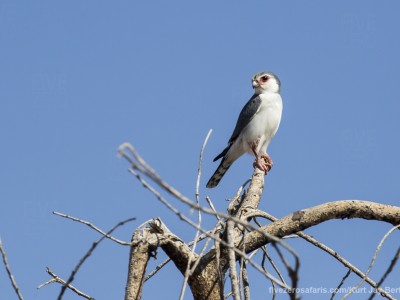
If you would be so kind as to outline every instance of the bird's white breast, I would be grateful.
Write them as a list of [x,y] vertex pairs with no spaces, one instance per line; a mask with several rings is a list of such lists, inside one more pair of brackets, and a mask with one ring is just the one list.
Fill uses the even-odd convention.
[[280,123],[282,112],[282,100],[280,94],[276,93],[264,93],[259,95],[262,101],[259,109],[253,118],[244,129],[240,138],[245,151],[246,152],[252,153],[251,145],[258,140],[257,152],[262,150],[265,151],[269,143],[277,131]]

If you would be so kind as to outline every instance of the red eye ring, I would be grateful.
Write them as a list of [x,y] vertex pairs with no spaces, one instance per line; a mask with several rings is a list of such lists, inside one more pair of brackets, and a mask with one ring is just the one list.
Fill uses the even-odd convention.
[[265,75],[260,78],[263,82],[264,82],[268,81],[269,77],[266,75]]

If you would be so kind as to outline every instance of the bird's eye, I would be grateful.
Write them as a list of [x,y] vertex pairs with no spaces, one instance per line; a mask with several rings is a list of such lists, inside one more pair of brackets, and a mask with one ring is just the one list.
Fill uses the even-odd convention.
[[261,80],[264,82],[268,81],[269,77],[266,75],[265,75],[261,77]]

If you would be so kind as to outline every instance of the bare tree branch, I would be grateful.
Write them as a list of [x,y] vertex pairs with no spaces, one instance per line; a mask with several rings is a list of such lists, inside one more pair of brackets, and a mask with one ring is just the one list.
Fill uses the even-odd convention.
[[333,300],[337,292],[341,287],[344,283],[347,278],[348,278],[352,271],[351,269],[348,269],[348,271],[342,279],[338,286],[333,292],[331,296],[330,300]]
[[244,299],[246,300],[250,300],[250,284],[248,276],[247,271],[246,263],[243,263],[242,272],[242,276],[244,291]]
[[[157,184],[164,187],[167,191],[175,191],[174,196],[193,209],[198,209],[205,213],[222,217],[235,222],[236,223],[251,229],[265,236],[266,239],[278,243],[298,259],[298,258],[294,250],[275,236],[270,234],[266,231],[257,228],[248,222],[241,219],[247,219],[242,215],[240,219],[228,214],[216,212],[212,210],[198,205],[176,191],[165,182],[155,173],[152,177],[148,176],[154,180],[158,180]],[[180,211],[175,208],[153,187],[148,183],[133,169],[128,169],[139,181],[142,185],[155,195],[157,199],[161,201],[164,205],[178,215],[178,217],[197,229],[198,227],[195,223],[183,215]],[[244,204],[253,203],[258,203],[260,199],[256,199],[262,195],[259,190],[263,188],[264,172],[256,168],[254,171],[253,176],[254,180],[252,180],[249,191],[246,195]],[[127,154],[122,151],[120,154],[131,162],[131,158]],[[247,209],[242,209],[239,213],[247,213]],[[155,172],[149,167],[150,169],[144,172]],[[135,151],[135,156],[139,156],[134,149],[130,151]],[[140,170],[140,168],[135,167],[135,169]],[[257,269],[263,272],[261,268]],[[249,200],[246,200],[248,195]]]
[[109,235],[100,229],[95,226],[91,223],[87,221],[70,216],[59,212],[55,212],[54,210],[53,214],[65,218],[84,224],[103,235],[104,236],[109,239],[117,243],[122,245],[129,246],[132,244],[115,238]]
[[[202,248],[201,252],[198,254],[198,258],[197,259],[193,264],[191,268],[191,275],[195,271],[198,265],[201,261],[202,256],[203,258],[204,253],[208,246],[211,241],[215,239],[214,238],[208,237],[207,240]],[[218,221],[214,227],[211,232],[211,236],[214,236],[217,232],[217,231],[221,229],[222,226],[220,221]]]
[[[176,198],[188,204],[190,203],[193,204],[192,201],[187,198],[174,188],[168,184],[150,167],[138,153],[131,144],[127,143],[123,143],[118,149],[119,155],[123,157],[129,161],[132,166],[132,168],[137,170],[142,173],[148,177],[163,189],[169,193]],[[125,149],[128,149],[133,156],[137,163],[125,152]]]
[[[389,299],[395,299],[394,297],[378,286],[376,282],[375,282],[347,260],[343,257],[336,251],[332,249],[318,241],[314,238],[300,231],[295,233],[295,234],[317,247],[329,254],[340,262],[346,267],[352,270],[352,272],[361,278],[365,278],[365,280],[369,285],[378,290],[381,295]],[[257,210],[250,215],[263,217],[275,222],[279,219],[265,212]]]
[[218,215],[218,214],[209,196],[206,196],[205,198],[210,207],[215,213],[215,216],[219,222],[221,219]]
[[288,292],[291,300],[297,300],[296,292],[298,279],[298,275],[299,267],[300,267],[299,260],[296,260],[295,267],[294,269],[292,268],[283,255],[279,248],[274,244],[276,243],[272,243],[272,245],[275,249],[277,251],[278,255],[286,268],[288,272],[290,278],[292,282],[292,287]]
[[[119,154],[128,160],[133,168],[129,171],[141,182],[143,186],[150,190],[161,202],[176,213],[180,218],[196,228],[199,228],[192,221],[184,217],[182,213],[174,208],[162,197],[160,193],[151,186],[136,173],[135,169],[144,174],[165,190],[190,207],[212,215],[217,214],[211,209],[205,208],[198,205],[181,194],[160,178],[160,176],[150,167],[144,161],[130,144],[122,144],[119,149]],[[239,218],[231,215],[218,213],[219,216],[227,219],[232,220],[236,223],[259,232],[261,234],[267,236],[268,240],[274,241],[278,243],[292,254],[295,258],[297,265],[299,261],[299,258],[293,249],[279,239],[265,231],[260,230],[249,223],[246,216],[251,207],[257,207],[262,194],[264,183],[264,172],[256,168],[253,173],[252,180],[248,192],[241,203],[241,207],[236,214]],[[262,273],[273,280],[278,280],[269,274],[264,273],[264,270],[251,262],[249,263]],[[124,149],[128,149],[140,165],[139,167],[134,160],[130,156],[124,152]],[[241,229],[239,227],[236,236],[240,234]],[[276,282],[279,286],[283,283]]]
[[199,189],[201,176],[202,166],[203,156],[204,150],[206,146],[210,136],[212,132],[212,129],[210,129],[203,143],[200,153],[198,169],[198,173],[196,183],[196,192],[195,194],[197,202],[196,200],[196,202],[199,206],[199,194],[200,196]]
[[168,258],[166,259],[160,264],[144,278],[144,282],[145,282],[151,278],[160,270],[171,261],[171,258]]
[[12,285],[17,295],[20,300],[23,300],[23,297],[19,288],[16,282],[8,264],[8,262],[5,250],[4,250],[1,239],[0,240],[0,250],[5,268]]
[[76,274],[87,258],[89,258],[99,243],[102,241],[114,231],[114,230],[130,221],[136,220],[136,218],[130,218],[123,221],[122,221],[117,224],[98,240],[92,244],[91,248],[88,251],[81,259],[71,273],[71,274],[66,282],[62,287],[57,299],[61,300],[63,296],[68,285],[73,281]]
[[[199,207],[200,205],[200,201],[199,197],[200,195],[199,190],[201,175],[203,155],[205,147],[212,132],[212,130],[210,129],[205,139],[200,152],[200,153],[197,178],[196,182],[195,195],[196,203]],[[200,230],[198,229],[197,228],[194,240],[195,241],[192,248],[192,254],[189,258],[181,290],[180,298],[178,299],[183,300],[184,295],[187,282],[188,279],[191,274],[191,263],[196,249],[198,238],[200,234]],[[201,215],[201,210],[197,208],[198,214],[198,223],[197,225],[200,229],[202,220]]]
[[[200,206],[180,193],[167,183],[152,169],[129,143],[125,143],[120,146],[118,151],[119,155],[128,160],[132,167],[129,171],[137,178],[144,187],[148,189],[165,205],[170,209],[173,207],[163,198],[159,192],[142,178],[135,170],[137,170],[148,177],[163,189],[188,206],[193,209],[200,210],[205,213],[218,216],[235,221],[235,223],[252,228],[254,230],[259,230],[247,222],[243,221],[238,218],[228,214],[218,213],[210,209]],[[259,203],[261,195],[262,195],[264,179],[264,172],[256,168],[253,174],[253,179],[249,188],[249,199],[244,202],[247,209],[247,203]],[[268,238],[282,244],[282,246],[293,252],[290,248],[278,239],[271,235]],[[137,164],[128,154],[123,151],[128,149],[140,165]],[[182,214],[177,210],[173,211],[182,219]],[[268,234],[260,231],[261,234]]]
[[[392,260],[388,268],[385,272],[382,277],[378,282],[377,285],[380,286],[393,269],[397,262],[400,257],[400,247],[399,247],[396,252],[395,255]],[[374,292],[373,292],[368,300],[372,300],[376,294],[376,288]]]
[[267,258],[269,262],[277,274],[278,276],[281,280],[283,282],[286,284],[285,280],[280,271],[270,256],[267,251],[267,247],[265,246],[264,245],[261,249],[263,250],[263,256],[261,264],[264,266],[265,264],[265,258]]
[[[151,272],[145,277],[144,282],[145,282],[155,275],[160,269],[164,267],[167,263],[171,261],[171,259],[169,258],[165,260],[160,264]],[[213,234],[214,230],[215,229],[208,231],[200,236],[197,241],[200,241],[210,237],[209,236]],[[190,241],[192,242],[188,243],[188,246],[192,246],[193,245],[195,241]],[[217,230],[221,228],[219,227],[218,227]]]
[[134,233],[132,237],[132,245],[130,251],[129,260],[127,281],[125,291],[125,300],[137,300],[141,299],[143,289],[144,279],[144,275],[146,270],[147,264],[151,255],[151,251],[156,248],[152,245],[159,243],[156,239],[150,243],[150,239],[152,236],[149,228],[144,228],[142,229],[138,228]]
[[[331,219],[358,218],[383,221],[396,225],[400,223],[400,207],[391,206],[367,201],[349,200],[331,202],[293,213],[272,223],[259,228],[254,227],[249,221],[258,214],[257,208],[263,191],[264,181],[264,173],[258,169],[254,171],[250,187],[248,188],[247,193],[240,196],[241,189],[229,206],[229,214],[219,213],[211,205],[211,209],[200,206],[198,200],[194,202],[180,193],[167,183],[144,161],[130,144],[122,144],[119,150],[120,155],[127,159],[131,164],[130,172],[165,205],[174,212],[183,220],[201,232],[206,232],[201,226],[188,219],[165,200],[158,191],[145,181],[141,177],[136,171],[145,175],[163,190],[195,210],[216,216],[220,219],[233,224],[235,234],[233,238],[234,243],[228,243],[216,236],[209,234],[215,241],[215,248],[204,255],[197,256],[196,264],[201,261],[198,268],[192,270],[197,274],[189,275],[188,281],[198,276],[198,272],[208,263],[216,261],[218,266],[208,264],[208,267],[217,268],[218,272],[221,264],[223,275],[229,267],[229,254],[234,253],[237,258],[241,257],[272,280],[273,284],[283,286],[290,291],[287,285],[273,277],[250,259],[245,253],[249,253],[271,242],[279,244],[292,254],[296,260],[295,267],[291,267],[286,262],[282,253],[280,255],[289,273],[294,290],[297,284],[299,260],[295,251],[280,240],[294,233],[322,249],[340,261],[371,285],[378,289],[381,294],[389,299],[394,299],[390,294],[386,293],[369,278],[332,250],[309,236],[300,231]],[[198,190],[199,177],[198,173],[196,197],[200,196]],[[243,229],[251,231],[244,236]],[[291,298],[296,300],[296,295],[292,293]],[[219,245],[223,246],[220,254]],[[246,251],[239,251],[243,246]],[[161,247],[165,247],[165,243],[161,243]],[[124,151],[129,150],[130,156]],[[187,263],[185,268],[189,268]],[[194,283],[189,281],[189,285]]]
[[[192,252],[190,248],[182,241],[167,230],[165,225],[161,226],[158,223],[159,229],[157,232],[161,247],[164,251],[171,259],[180,272],[184,275],[185,273],[189,258]],[[209,274],[216,271],[216,270],[212,264],[208,264],[208,265],[197,268],[193,271],[192,275],[188,277],[188,282],[193,294],[198,293],[198,297],[205,299],[209,296],[211,299],[220,293],[220,286],[216,280],[216,276],[203,276],[203,274]],[[196,261],[199,256],[195,253],[195,257]]]
[[161,246],[179,268],[182,273],[187,263],[192,250],[180,239],[176,235],[172,234],[159,217],[143,223],[150,227],[138,228],[133,235],[129,262],[128,275],[125,294],[125,300],[137,300],[141,298],[142,291],[145,280],[144,276],[148,261],[154,251],[156,251],[157,247]]
[[162,221],[160,218],[155,218],[154,221],[150,224],[153,229],[157,235],[157,237],[159,240],[159,244],[166,254],[170,257],[182,274],[185,274],[187,264],[191,255],[194,255],[194,258],[197,258],[197,254],[192,252],[189,246],[185,243],[177,236],[172,233]]
[[[186,217],[178,210],[170,204],[167,200],[163,198],[159,192],[150,185],[138,174],[134,170],[130,169],[129,170],[142,184],[146,188],[152,192],[156,197],[159,200],[166,206],[176,214],[177,214],[179,218],[187,223],[198,230],[199,228],[196,223],[195,223]],[[268,235],[269,240],[272,240],[280,244],[284,247],[288,249],[291,253],[295,253],[291,248],[274,236],[267,233],[256,228],[251,224],[247,222],[223,213],[216,213],[210,209],[197,206],[196,204],[190,203],[190,207],[194,208],[199,209],[204,212],[214,215],[216,214],[222,217],[233,220],[235,222],[260,232],[262,234]],[[236,254],[243,257],[248,260],[251,265],[262,274],[274,281],[280,286],[284,288],[289,289],[286,285],[281,282],[276,278],[270,274],[266,272],[260,267],[247,257],[247,255],[241,251],[240,251],[235,248],[234,250]],[[219,243],[225,246],[229,247],[226,242],[213,236],[209,235],[211,237],[215,240],[218,240]],[[256,174],[260,172],[257,168],[254,172]],[[200,228],[201,232],[207,234],[207,232]]]
[[[330,202],[299,211],[293,213],[261,228],[262,231],[277,237],[281,237],[289,235],[332,219],[356,218],[360,218],[368,220],[377,220],[386,222],[395,225],[400,224],[400,207],[397,207],[373,202],[358,200],[343,200],[339,201]],[[267,236],[262,234],[258,231],[253,231],[246,236],[246,253],[251,252],[269,242]]]
[[50,268],[46,267],[46,272],[52,277],[54,277],[52,279],[38,286],[37,289],[39,289],[43,287],[48,284],[56,282],[61,284],[64,286],[65,286],[74,292],[78,295],[86,299],[93,300],[95,299],[93,298],[77,289],[77,288],[70,284],[67,285],[65,281],[54,273],[55,272],[52,272]]
[[[346,207],[347,212],[343,212],[343,210],[335,216],[330,216],[324,220],[318,220],[318,222],[322,222],[328,219],[336,218],[353,217],[359,217],[369,219],[374,219],[392,222],[398,222],[399,217],[397,211],[394,215],[384,213],[380,215],[379,214],[375,215],[373,214],[369,216],[368,213],[369,208],[367,206],[372,202],[362,201],[348,201],[351,202],[357,202],[354,208],[350,208],[347,204]],[[249,198],[241,207],[241,211],[244,211],[244,214],[247,214],[249,209],[253,208],[258,205],[256,201],[259,201],[262,190],[260,188],[255,192],[259,192],[259,195],[251,193],[248,194],[255,195],[254,200]],[[195,204],[179,193],[172,192],[173,195],[191,207],[200,209]],[[241,224],[240,220],[236,218],[232,217],[228,217],[223,214],[217,214],[221,217],[234,220],[237,223]],[[289,217],[295,216],[295,219],[300,217],[308,211],[300,211]],[[366,204],[365,208],[362,213],[357,214],[357,210],[359,210],[358,204],[362,205]],[[216,213],[211,210],[201,208],[203,212],[214,214]],[[309,224],[302,225],[304,228],[316,225],[311,223]],[[374,281],[366,279],[368,283],[373,285]],[[165,187],[166,183],[164,182],[162,183],[156,183]],[[345,201],[337,201],[330,204],[334,203],[339,204]],[[171,188],[167,186],[167,191],[171,192]],[[330,207],[331,211],[335,211],[335,207]],[[359,275],[363,273],[355,271],[355,273]],[[254,179],[256,175],[256,171],[252,178]],[[263,244],[264,242],[269,239],[265,237]],[[263,235],[268,232],[259,233]],[[263,175],[259,177],[263,180]],[[346,263],[345,260],[342,260],[343,263]],[[247,205],[246,206],[246,202],[251,204]],[[313,215],[314,213],[317,211],[313,211]],[[365,211],[368,214],[364,214]],[[397,209],[399,208],[391,207]],[[138,155],[136,152],[136,156]],[[246,251],[250,252],[249,250]]]
[[388,237],[392,232],[400,227],[400,224],[391,228],[384,236],[377,247],[370,264],[364,276],[358,284],[350,290],[347,294],[342,297],[342,300],[346,299],[349,296],[364,283],[366,278],[372,269],[373,266],[376,260],[377,256],[380,251],[382,247],[382,246]]
[[240,300],[239,286],[237,278],[236,265],[236,259],[234,250],[234,238],[233,233],[234,225],[233,221],[229,220],[227,222],[227,243],[230,247],[230,249],[228,249],[229,265],[229,272],[231,281],[232,289],[232,293],[234,300]]

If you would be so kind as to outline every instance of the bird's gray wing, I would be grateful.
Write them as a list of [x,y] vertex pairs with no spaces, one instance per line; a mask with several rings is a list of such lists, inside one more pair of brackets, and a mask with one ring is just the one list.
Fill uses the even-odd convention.
[[235,128],[231,137],[229,141],[229,144],[233,143],[239,135],[241,132],[249,123],[253,118],[259,109],[261,104],[261,99],[259,95],[256,94],[255,93],[245,105],[241,111],[238,118]]
[[255,93],[245,105],[241,111],[238,118],[235,128],[231,137],[229,140],[228,145],[217,157],[215,157],[213,161],[215,161],[225,156],[232,145],[241,132],[249,123],[255,115],[259,109],[261,104],[261,99],[259,95]]

